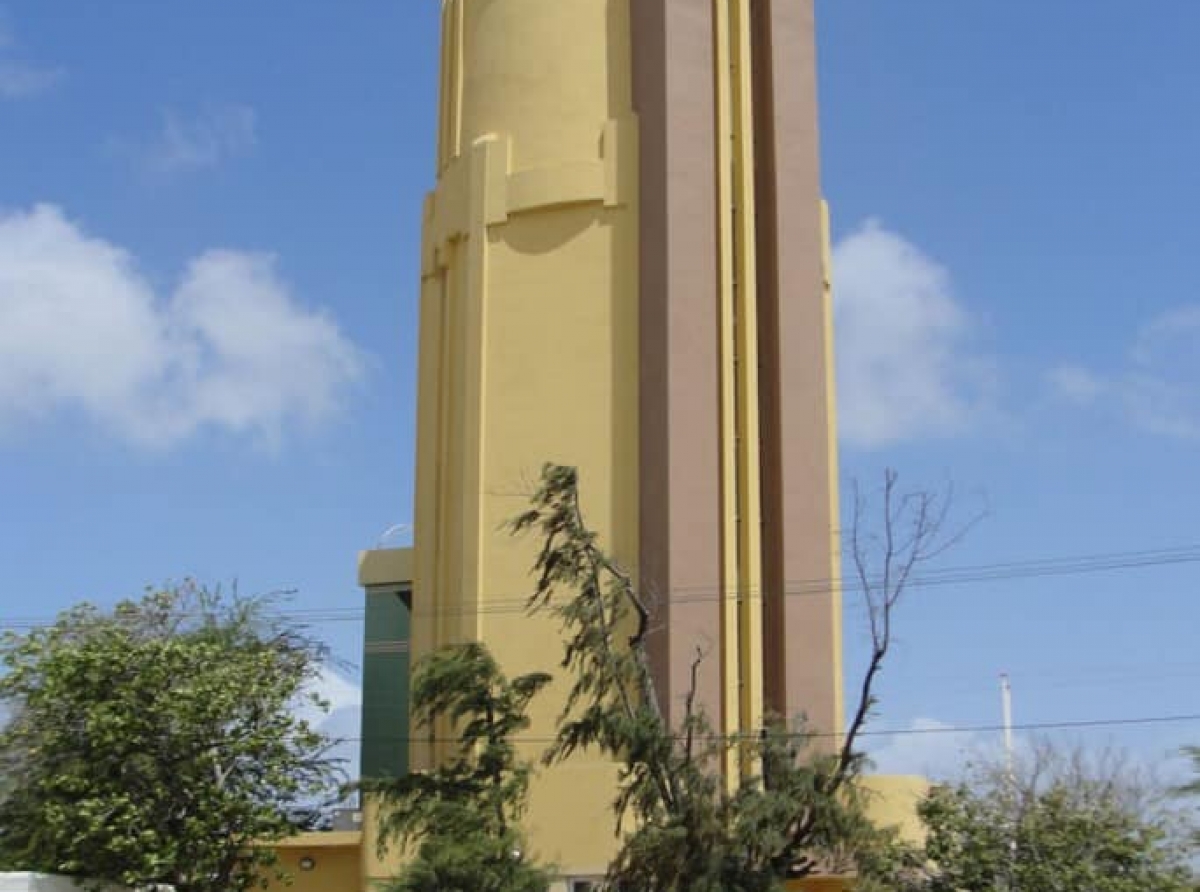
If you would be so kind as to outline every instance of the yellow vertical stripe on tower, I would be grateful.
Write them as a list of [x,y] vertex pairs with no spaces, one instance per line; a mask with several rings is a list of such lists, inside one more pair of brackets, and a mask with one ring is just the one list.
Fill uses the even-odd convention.
[[[446,557],[449,552],[450,533],[447,505],[450,495],[450,482],[454,473],[453,456],[447,454],[452,433],[452,414],[455,404],[453,389],[455,385],[453,371],[457,365],[457,339],[452,270],[442,269],[439,273],[435,307],[428,315],[431,337],[439,340],[439,360],[433,380],[436,391],[435,421],[437,432],[430,463],[435,470],[435,514],[430,543],[422,545],[425,550],[437,558],[432,578],[424,581],[434,590],[449,588],[450,580]],[[447,627],[448,617],[439,615],[431,619],[432,632],[427,653],[445,645],[449,637]],[[427,323],[422,319],[423,330]]]
[[463,403],[461,398],[464,376],[463,312],[464,304],[462,244],[454,241],[447,250],[442,307],[444,342],[440,380],[439,411],[441,426],[438,459],[440,473],[436,520],[438,535],[437,574],[428,590],[437,592],[450,609],[432,620],[434,631],[433,649],[439,648],[457,638],[456,618],[460,615],[459,600],[462,596],[462,565],[454,560],[455,550],[460,544],[460,534],[456,519],[462,491],[462,466],[464,453],[462,446]]
[[465,460],[463,470],[463,564],[462,596],[464,603],[463,640],[484,640],[484,612],[479,609],[483,595],[484,543],[490,529],[485,528],[483,483],[486,452],[487,402],[488,267],[488,226],[492,193],[495,185],[502,139],[494,134],[477,139],[472,146],[469,161],[468,214],[465,264],[468,276],[464,304],[465,379],[464,383],[465,427],[463,434]]
[[[460,467],[461,451],[456,448],[457,442],[461,352],[461,319],[458,280],[459,264],[455,263],[456,246],[451,246],[445,257],[446,265],[439,270],[435,298],[438,305],[428,317],[440,342],[439,360],[434,383],[436,390],[436,447],[428,459],[435,468],[436,486],[431,527],[434,541],[426,545],[418,541],[418,561],[422,562],[426,554],[433,554],[432,573],[422,581],[428,591],[458,592],[459,583],[458,568],[452,562],[454,535],[452,503],[461,480]],[[419,751],[425,755],[425,763],[415,763],[414,767],[431,768],[445,757],[447,744],[435,742],[446,738],[447,723],[442,720],[424,729],[426,739]],[[432,630],[425,653],[432,652],[452,639],[453,611],[431,618]]]
[[[420,298],[419,359],[419,378],[432,396],[419,401],[417,409],[417,461],[428,471],[414,480],[417,504],[435,507],[430,522],[420,528],[414,567],[414,585],[434,586],[439,575],[436,557],[444,552],[441,546],[442,534],[436,506],[440,504],[444,473],[442,454],[444,439],[444,424],[447,326],[445,321],[447,280],[446,271],[432,262],[432,248],[424,252]],[[416,653],[428,653],[435,647],[437,631],[431,622],[414,626],[412,632],[412,646]],[[424,739],[414,740],[410,752],[410,767],[415,770],[431,767],[433,756],[431,748]],[[426,201],[425,226],[428,233],[433,203],[432,198]],[[410,723],[416,737],[421,730]]]
[[841,570],[842,548],[839,495],[839,473],[836,400],[836,364],[833,321],[833,266],[831,244],[830,212],[828,203],[822,199],[820,209],[823,279],[824,352],[826,359],[826,402],[828,414],[826,428],[828,440],[830,513],[831,535],[830,569],[833,629],[834,713],[836,725],[832,732],[840,734],[844,727],[843,643]]
[[439,73],[439,110],[437,152],[437,168],[439,175],[461,154],[461,132],[463,33],[462,0],[443,0],[442,10],[441,49]]
[[448,94],[450,105],[448,133],[448,161],[462,156],[463,79],[464,61],[465,50],[464,43],[464,23],[463,0],[449,0],[452,14],[450,25],[451,40],[450,47]]
[[[721,545],[722,601],[720,650],[722,675],[721,730],[726,735],[736,734],[740,729],[741,697],[741,673],[738,594],[739,588],[738,531],[738,477],[735,291],[733,212],[733,138],[729,0],[714,0],[714,43],[716,118],[716,175],[719,243],[718,284],[720,351],[720,387]],[[737,781],[739,772],[738,753],[728,748],[724,753],[723,773],[732,787]]]
[[450,30],[448,23],[452,10],[452,0],[443,0],[441,16],[439,71],[439,87],[437,148],[436,163],[439,176],[447,164],[449,140],[448,136],[449,104],[448,76],[450,55],[449,50]]
[[[753,94],[749,0],[714,0],[717,128],[717,181],[719,248],[719,312],[721,360],[722,579],[724,594],[722,617],[723,731],[728,734],[750,734],[762,723],[763,711],[762,589],[759,396]],[[731,752],[725,767],[730,780],[747,767]]]
[[759,401],[756,238],[755,231],[754,107],[753,100],[750,0],[733,0],[731,32],[735,76],[733,87],[734,136],[734,177],[737,337],[739,476],[740,625],[742,676],[741,724],[743,733],[752,733],[763,721],[762,581]]

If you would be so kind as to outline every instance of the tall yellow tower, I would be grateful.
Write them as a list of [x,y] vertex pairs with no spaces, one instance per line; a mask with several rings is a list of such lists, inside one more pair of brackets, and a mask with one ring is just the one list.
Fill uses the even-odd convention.
[[[651,657],[668,716],[679,718],[696,647],[705,649],[698,692],[714,723],[727,733],[752,732],[769,712],[806,714],[822,730],[841,728],[840,621],[836,475],[829,299],[818,169],[812,0],[443,0],[437,184],[424,208],[412,637],[414,659],[443,644],[467,640],[487,642],[509,674],[555,667],[562,651],[556,624],[523,613],[534,543],[515,540],[500,528],[523,507],[544,461],[578,466],[588,521],[658,603]],[[527,827],[537,854],[579,877],[601,874],[612,848],[613,766],[582,755],[537,776]],[[550,736],[566,681],[535,703],[530,739]],[[415,740],[410,758],[417,769],[439,757],[438,745]]]

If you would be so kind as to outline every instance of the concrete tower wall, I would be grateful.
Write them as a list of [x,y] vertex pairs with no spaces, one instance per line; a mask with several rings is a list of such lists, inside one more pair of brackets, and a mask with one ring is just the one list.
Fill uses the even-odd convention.
[[[604,532],[606,545],[624,564],[637,565],[638,516],[636,133],[631,109],[629,26],[626,3],[599,0],[445,0],[438,184],[426,205],[422,279],[413,639],[414,659],[443,644],[472,639],[486,641],[508,674],[554,669],[562,655],[557,623],[524,615],[535,542],[514,540],[501,526],[525,508],[544,461],[578,465],[589,523]],[[612,846],[614,766],[583,756],[543,774],[534,785],[527,829],[539,856],[584,874],[601,872]],[[533,727],[522,753],[536,761],[552,733],[568,683],[564,678],[532,706]],[[427,765],[448,747],[416,743],[413,766]]]
[[[524,615],[534,543],[514,541],[500,526],[523,508],[544,461],[578,465],[587,520],[659,604],[651,655],[664,708],[678,723],[698,647],[704,654],[697,693],[715,723],[725,732],[753,734],[767,712],[806,713],[824,731],[841,727],[839,598],[836,593],[836,489],[829,312],[818,179],[811,0],[444,0],[437,186],[426,202],[423,244],[412,646],[415,660],[444,643],[482,639],[510,674],[555,666],[562,653],[556,624]],[[581,756],[538,777],[527,827],[538,854],[579,874],[599,873],[611,851],[613,765]],[[537,757],[554,728],[568,680],[563,679],[534,705],[526,755]],[[427,766],[447,750],[445,727],[412,747],[413,767]],[[724,767],[732,783],[745,766],[732,756]]]
[[698,644],[711,652],[700,669],[700,699],[726,732],[751,731],[768,711],[791,717],[803,712],[818,729],[836,731],[842,719],[837,471],[826,226],[820,196],[812,0],[657,0],[632,4],[633,100],[640,127],[639,263],[641,468],[641,581],[663,604],[652,655],[669,710],[676,719],[690,683],[690,666]]

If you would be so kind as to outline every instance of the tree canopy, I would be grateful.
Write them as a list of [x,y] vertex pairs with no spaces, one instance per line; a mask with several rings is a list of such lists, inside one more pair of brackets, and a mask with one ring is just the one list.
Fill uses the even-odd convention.
[[[1188,798],[1200,797],[1200,746],[1185,747],[1184,754],[1190,758],[1193,766],[1193,779],[1182,787],[1177,791]],[[1200,829],[1193,822],[1192,829],[1192,838],[1194,846],[1200,847]]]
[[910,892],[1004,892],[1020,890],[1058,890],[1062,892],[1191,892],[1195,883],[1187,862],[1186,842],[1176,815],[1162,806],[1153,786],[1119,760],[1090,758],[1080,752],[1060,753],[1044,745],[1012,769],[1001,763],[984,764],[959,783],[936,787],[918,809],[928,835],[912,870],[898,887]]
[[319,674],[325,649],[298,629],[269,615],[266,599],[228,597],[189,583],[121,603],[108,612],[85,603],[61,614],[53,624],[21,634],[8,633],[0,642],[0,698],[11,713],[0,735],[0,857],[13,868],[71,875],[131,886],[166,883],[183,892],[223,892],[249,888],[275,858],[267,842],[289,834],[288,807],[308,803],[336,789],[337,771],[327,754],[330,742],[297,714],[296,706]]

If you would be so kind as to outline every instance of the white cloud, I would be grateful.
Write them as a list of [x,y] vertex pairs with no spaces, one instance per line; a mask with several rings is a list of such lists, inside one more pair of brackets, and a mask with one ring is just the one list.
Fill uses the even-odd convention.
[[966,347],[973,321],[953,295],[947,270],[917,247],[872,219],[841,240],[833,250],[840,434],[846,443],[868,449],[906,440],[957,433],[983,407],[981,393],[986,382],[985,363],[968,355]]
[[1052,391],[1062,399],[1080,406],[1090,406],[1116,413],[1135,427],[1148,433],[1188,440],[1200,440],[1200,305],[1188,305],[1162,314],[1143,326],[1130,347],[1124,367],[1110,372],[1098,372],[1076,364],[1062,364],[1049,372],[1048,381]]
[[905,732],[891,737],[868,738],[868,753],[873,763],[873,773],[922,776],[939,779],[957,775],[980,749],[981,739],[979,735],[969,732],[954,732],[951,725],[932,718],[915,718]]
[[27,417],[74,409],[123,438],[149,446],[168,446],[208,427],[273,443],[291,423],[316,423],[335,413],[344,390],[361,376],[364,359],[328,316],[298,305],[269,255],[225,250],[205,252],[190,263],[172,294],[162,295],[139,273],[129,252],[82,231],[56,207],[43,204],[29,211],[0,215],[0,433]]
[[[321,669],[316,679],[305,687],[300,704],[294,712],[297,716],[315,726],[320,726],[329,721],[335,713],[347,710],[360,710],[362,703],[362,692],[358,685],[338,672],[326,666]],[[310,699],[312,693],[318,696],[328,705],[326,710],[318,708]]]
[[[973,769],[983,766],[1004,764],[1005,758],[1004,743],[1001,731],[956,730],[954,726],[931,717],[919,717],[912,720],[908,727],[898,734],[865,738],[865,749],[872,762],[871,774],[900,775],[916,775],[940,782],[954,781],[965,776]],[[1014,757],[1018,762],[1031,753],[1033,743],[1025,734],[1015,734],[1013,738]]]
[[[307,687],[300,704],[296,709],[296,715],[337,742],[329,755],[339,762],[348,779],[357,779],[359,774],[362,701],[362,692],[359,685],[326,666],[315,681]],[[306,696],[314,692],[329,705],[327,711],[319,710]]]
[[129,156],[152,173],[167,174],[187,172],[215,166],[225,159],[249,153],[257,144],[257,115],[253,107],[237,104],[211,104],[188,115],[172,108],[162,112],[159,130],[154,137],[142,142],[114,139],[109,146],[118,153]]

